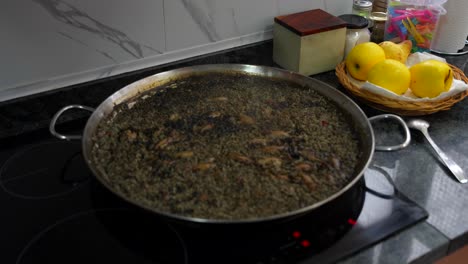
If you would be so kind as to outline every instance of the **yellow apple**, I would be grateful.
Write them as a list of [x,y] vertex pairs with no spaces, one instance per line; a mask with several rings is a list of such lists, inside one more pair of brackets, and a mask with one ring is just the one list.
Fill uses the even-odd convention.
[[405,93],[409,87],[411,78],[410,72],[406,65],[397,60],[391,59],[385,59],[372,67],[369,72],[367,81],[381,87],[391,91],[398,95],[401,95]]
[[385,53],[387,59],[392,59],[405,63],[411,51],[412,46],[412,42],[410,40],[406,40],[404,41],[399,43],[395,43],[391,41],[384,41],[378,44],[381,48],[382,47]]
[[414,65],[410,68],[411,78],[410,87],[412,91],[416,96],[421,97],[427,97],[432,98],[436,97],[441,93],[449,90],[452,84],[453,80],[453,72],[448,64],[440,61],[434,60],[428,60],[421,62]]
[[355,79],[363,81],[367,80],[367,75],[370,69],[377,63],[385,59],[385,55],[384,51],[378,44],[371,42],[364,42],[366,43],[361,43],[353,47],[345,59],[346,68],[349,74]]

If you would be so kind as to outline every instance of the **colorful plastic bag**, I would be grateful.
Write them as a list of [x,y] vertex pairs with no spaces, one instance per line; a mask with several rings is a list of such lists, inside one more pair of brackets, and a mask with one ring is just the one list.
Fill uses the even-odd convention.
[[384,39],[398,43],[408,39],[412,41],[413,45],[412,52],[421,52],[430,50],[431,42],[440,16],[445,14],[446,10],[441,5],[448,0],[389,0],[387,10],[388,19],[387,19],[385,28]]

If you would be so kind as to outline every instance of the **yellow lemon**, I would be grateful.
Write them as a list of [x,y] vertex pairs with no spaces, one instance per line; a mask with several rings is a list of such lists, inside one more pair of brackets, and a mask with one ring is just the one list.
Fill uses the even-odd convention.
[[406,65],[396,60],[392,59],[386,59],[376,64],[371,68],[369,72],[367,81],[381,87],[391,91],[396,94],[401,95],[406,92],[410,85],[411,75],[409,70]]
[[354,78],[358,80],[365,81],[367,77],[369,70],[377,63],[386,59],[384,50],[377,44],[372,42],[364,42],[366,43],[361,43],[353,47],[345,59],[346,68],[349,74]]
[[412,91],[416,96],[421,97],[427,97],[432,98],[436,97],[441,93],[449,90],[452,84],[453,80],[453,72],[449,65],[446,63],[435,60],[427,60],[414,65],[410,68],[411,76],[411,80],[410,87]]

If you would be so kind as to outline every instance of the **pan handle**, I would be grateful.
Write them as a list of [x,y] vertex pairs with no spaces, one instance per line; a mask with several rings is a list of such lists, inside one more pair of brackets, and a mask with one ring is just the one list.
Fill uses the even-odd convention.
[[409,129],[404,120],[400,117],[396,115],[392,114],[381,114],[383,115],[378,115],[367,119],[371,122],[376,120],[387,119],[394,119],[400,123],[404,129],[405,135],[405,139],[403,143],[398,145],[390,146],[377,146],[376,145],[375,150],[380,151],[393,151],[397,150],[402,149],[408,146],[411,140],[411,135]]
[[49,130],[52,135],[60,139],[67,140],[80,139],[83,137],[80,135],[64,135],[57,132],[55,128],[58,118],[66,111],[72,109],[81,109],[86,110],[92,112],[96,109],[87,106],[77,105],[68,105],[59,110],[53,117],[49,126]]

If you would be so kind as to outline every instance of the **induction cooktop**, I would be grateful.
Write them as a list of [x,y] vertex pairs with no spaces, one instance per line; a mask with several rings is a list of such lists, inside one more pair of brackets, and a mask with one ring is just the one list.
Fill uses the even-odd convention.
[[336,230],[319,230],[324,239],[331,236],[330,232],[344,232],[340,239],[327,248],[320,247],[315,241],[317,227],[313,227],[305,220],[260,232],[252,231],[246,234],[207,232],[165,221],[152,214],[136,208],[122,201],[104,188],[94,178],[83,159],[80,141],[59,141],[45,133],[26,141],[16,140],[0,151],[0,205],[3,211],[0,221],[0,242],[2,249],[1,263],[160,263],[238,263],[241,258],[243,263],[332,263],[356,253],[428,217],[426,211],[397,191],[390,176],[386,174],[385,169],[372,166],[366,170],[362,210],[356,214],[351,213]]

